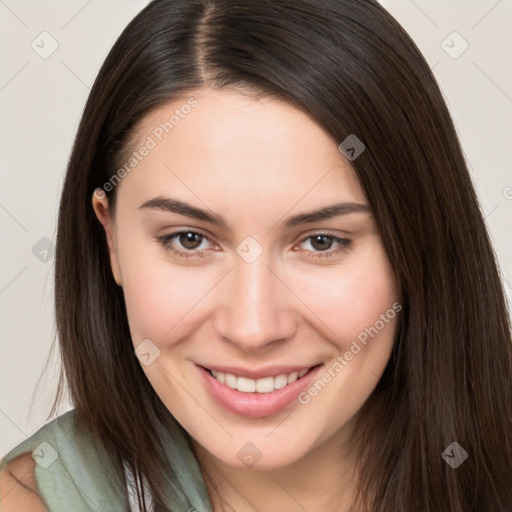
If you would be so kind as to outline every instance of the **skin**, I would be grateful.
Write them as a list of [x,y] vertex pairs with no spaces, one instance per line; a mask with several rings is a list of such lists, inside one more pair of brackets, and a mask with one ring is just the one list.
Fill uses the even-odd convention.
[[[113,274],[124,293],[134,348],[147,338],[161,351],[157,358],[142,369],[166,406],[194,439],[194,448],[202,469],[215,483],[207,485],[215,510],[253,511],[346,510],[354,489],[350,438],[357,415],[382,375],[391,354],[396,327],[396,318],[390,321],[306,406],[296,401],[279,413],[254,420],[229,412],[212,399],[198,374],[197,364],[227,364],[249,368],[296,364],[306,366],[322,363],[325,368],[350,348],[352,341],[398,301],[396,281],[370,210],[288,228],[283,225],[288,217],[342,201],[368,204],[350,162],[338,151],[337,144],[316,122],[299,109],[271,97],[258,98],[235,90],[206,88],[174,101],[148,114],[139,124],[134,149],[138,148],[154,130],[193,95],[198,104],[117,186],[116,212],[110,211],[107,197],[92,196],[95,213],[105,229]],[[142,204],[158,195],[178,199],[222,216],[229,229],[160,209],[140,208]],[[175,237],[170,245],[183,252],[204,254],[180,260],[156,238],[189,229],[212,239]],[[235,250],[250,235],[264,250],[257,260],[248,264]],[[250,469],[236,455],[247,442],[254,443],[263,457]],[[311,236],[324,233],[351,241],[344,249],[332,239],[315,244]],[[331,257],[319,257],[331,250]]]

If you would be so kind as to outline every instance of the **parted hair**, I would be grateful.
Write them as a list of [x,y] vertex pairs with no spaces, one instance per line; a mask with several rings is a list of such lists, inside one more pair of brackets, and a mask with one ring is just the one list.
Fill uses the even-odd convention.
[[[358,450],[359,491],[354,507],[370,512],[503,512],[512,510],[512,359],[511,325],[496,259],[451,116],[430,67],[409,35],[383,7],[373,0],[154,0],[128,24],[104,61],[87,100],[67,169],[59,210],[55,265],[56,335],[62,362],[61,378],[50,416],[55,412],[67,384],[78,421],[107,449],[112,465],[122,473],[121,459],[126,461],[134,473],[147,479],[156,504],[164,504],[163,473],[173,470],[165,465],[157,429],[176,421],[155,392],[134,355],[122,290],[113,279],[104,230],[95,216],[91,201],[94,190],[115,174],[142,117],[186,92],[205,87],[249,89],[284,100],[308,113],[338,144],[354,133],[365,145],[365,151],[351,163],[372,209],[388,257],[397,276],[402,305],[391,358],[374,391],[365,404],[354,444]],[[468,452],[468,459],[454,470],[440,454],[455,440]],[[114,209],[116,187],[107,194]]]

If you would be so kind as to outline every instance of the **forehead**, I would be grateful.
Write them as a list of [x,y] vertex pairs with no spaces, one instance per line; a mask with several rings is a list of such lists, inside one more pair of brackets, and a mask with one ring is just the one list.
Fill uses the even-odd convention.
[[[174,195],[181,193],[190,198],[195,196],[207,204],[226,204],[228,199],[234,207],[254,205],[288,210],[299,201],[303,207],[317,206],[320,198],[323,204],[341,200],[364,202],[365,198],[351,164],[340,154],[336,142],[306,113],[286,102],[270,97],[257,98],[227,89],[204,89],[187,93],[149,113],[139,122],[127,158],[135,152],[139,152],[136,164],[121,184],[121,189],[130,190],[130,196],[148,200],[155,195]],[[145,146],[150,149],[140,151]]]

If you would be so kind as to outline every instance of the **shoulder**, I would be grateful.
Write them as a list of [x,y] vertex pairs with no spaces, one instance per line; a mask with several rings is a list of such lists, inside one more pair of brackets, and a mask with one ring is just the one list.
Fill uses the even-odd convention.
[[[73,420],[73,409],[59,416],[53,420],[39,428],[35,433],[9,451],[4,457],[0,459],[0,471],[6,466],[15,467],[25,462],[25,465],[29,463],[35,468],[36,461],[40,465],[44,465],[49,466],[56,454],[55,447],[64,439],[69,438],[74,436]],[[21,455],[26,456],[21,459]]]
[[5,465],[0,471],[0,504],[2,512],[47,512],[47,509],[39,494],[34,474],[35,466],[35,462],[29,452],[18,456]]
[[16,446],[0,460],[0,507],[2,512],[21,512],[25,511],[46,512],[47,509],[43,500],[41,490],[37,484],[36,457],[41,455],[45,448],[47,454],[59,440],[58,432],[64,433],[69,431],[74,411],[68,411],[42,427],[30,437]]
[[[77,512],[96,510],[126,511],[126,485],[121,471],[112,465],[102,442],[91,435],[72,409],[49,422],[28,438],[10,451],[0,462],[0,471],[2,475],[2,494],[0,494],[0,508],[1,512],[30,510],[36,512],[50,510],[70,510]],[[13,504],[10,509],[4,503],[8,504],[10,499]],[[21,508],[22,504],[27,503],[27,508]]]

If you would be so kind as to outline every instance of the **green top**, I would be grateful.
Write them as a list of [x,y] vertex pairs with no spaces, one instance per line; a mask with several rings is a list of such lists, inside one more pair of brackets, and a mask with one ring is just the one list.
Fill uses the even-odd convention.
[[[34,474],[40,495],[49,512],[116,512],[139,511],[138,506],[132,498],[133,492],[132,484],[133,477],[125,465],[125,481],[120,481],[107,463],[107,457],[102,447],[74,426],[74,409],[54,419],[9,452],[0,462],[0,472],[4,465],[20,455],[30,452],[36,462]],[[188,441],[177,427],[174,432],[164,433],[164,441],[175,475],[168,478],[168,488],[172,497],[166,504],[168,510],[212,512],[211,505],[197,460]],[[127,488],[130,499],[125,496]]]

